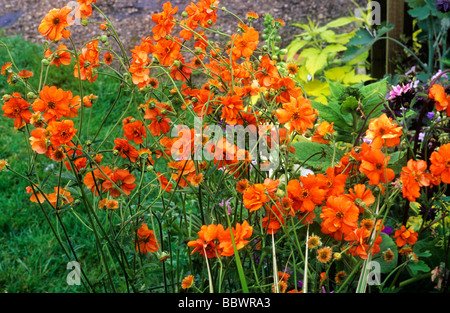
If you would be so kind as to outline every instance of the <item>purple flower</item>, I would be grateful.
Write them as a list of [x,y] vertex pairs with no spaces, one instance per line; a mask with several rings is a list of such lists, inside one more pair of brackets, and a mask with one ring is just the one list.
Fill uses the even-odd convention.
[[390,235],[392,232],[392,228],[386,226],[381,232],[386,233],[384,234]]
[[450,10],[450,0],[438,0],[433,4],[436,5],[437,10],[443,13],[449,12]]
[[427,114],[427,118],[432,119],[434,118],[435,114],[432,112],[428,112]]

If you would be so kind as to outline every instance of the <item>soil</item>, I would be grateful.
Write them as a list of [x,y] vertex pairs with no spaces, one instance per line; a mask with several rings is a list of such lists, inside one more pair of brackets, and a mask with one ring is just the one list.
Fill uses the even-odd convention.
[[[261,16],[253,25],[258,30],[262,30],[263,15],[269,13],[276,19],[281,19],[286,23],[279,33],[281,37],[280,47],[285,47],[301,30],[290,23],[306,23],[308,19],[323,24],[342,16],[349,16],[357,6],[350,0],[254,0],[250,1],[234,0],[220,0],[219,7],[225,7],[238,16],[244,19],[247,12],[255,12]],[[99,9],[103,11],[113,24],[126,48],[130,49],[139,44],[140,38],[150,36],[153,25],[151,18],[152,14],[162,11],[162,5],[169,0],[98,0],[96,4]],[[7,35],[13,35],[18,34],[33,42],[42,43],[44,39],[37,30],[42,18],[53,8],[60,8],[71,3],[76,5],[76,0],[0,0],[0,31]],[[86,42],[101,33],[95,23],[88,26],[72,25],[70,29],[76,43]],[[231,34],[236,31],[238,20],[234,17],[219,10],[217,26],[221,31]],[[179,15],[191,1],[187,0],[171,0],[172,6],[179,6]],[[91,20],[100,22],[104,20],[100,14],[94,10]],[[365,0],[354,1],[362,6]]]

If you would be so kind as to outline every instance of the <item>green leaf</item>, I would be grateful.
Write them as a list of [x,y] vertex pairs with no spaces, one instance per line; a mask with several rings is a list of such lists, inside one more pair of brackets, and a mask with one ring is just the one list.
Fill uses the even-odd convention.
[[327,24],[326,23],[326,27],[331,28],[340,27],[348,24],[354,22],[359,21],[363,21],[363,19],[362,18],[352,17],[342,17],[332,21]]
[[[362,87],[360,90],[362,96],[363,110],[366,115],[373,110],[383,99],[384,101],[387,91],[388,85],[386,79],[384,79]],[[379,105],[377,109],[373,112],[370,118],[375,118],[380,116],[383,109],[383,105]]]
[[313,55],[307,58],[305,65],[309,73],[314,77],[315,73],[322,69],[323,68],[327,65],[327,54],[321,52],[321,53]]
[[297,40],[292,41],[287,48],[286,60],[291,60],[298,52],[300,50],[309,43],[309,42],[305,40],[301,40],[295,39]]
[[335,126],[345,130],[347,130],[351,131],[351,127],[346,121],[343,117],[338,108],[333,107],[331,104],[325,105],[321,103],[315,101],[311,101],[311,103],[312,107],[318,110],[320,118],[330,123],[334,123]]
[[[395,269],[397,265],[398,255],[398,250],[397,246],[390,236],[384,233],[380,233],[381,237],[382,237],[382,241],[380,244],[380,251],[376,259],[374,258],[380,265],[381,269],[381,273],[385,274],[390,272]],[[394,259],[388,262],[386,262],[382,256],[382,254],[388,250],[389,249],[390,249],[394,255]]]
[[420,272],[428,272],[431,270],[430,268],[424,261],[419,259],[420,260],[416,263],[413,262],[408,264],[407,267],[408,271],[410,272],[411,276],[415,276],[416,275]]
[[336,39],[336,35],[334,31],[330,30],[326,30],[326,31],[320,33],[320,38],[328,43],[333,43],[337,41]]
[[[329,145],[306,141],[292,143],[292,146],[296,149],[295,158],[302,163],[306,161],[305,165],[309,167],[326,169],[331,166],[332,162],[333,152],[333,148]],[[339,150],[337,148],[335,154],[336,152],[335,160],[339,160],[342,156]],[[311,157],[311,156],[316,153],[318,154]]]
[[358,106],[358,100],[353,96],[349,96],[351,97],[347,97],[345,101],[342,103],[340,111],[344,114],[350,114],[355,111],[355,110]]

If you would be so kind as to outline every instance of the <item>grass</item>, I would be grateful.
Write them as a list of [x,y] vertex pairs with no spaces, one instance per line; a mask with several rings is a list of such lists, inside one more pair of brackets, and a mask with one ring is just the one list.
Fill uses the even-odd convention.
[[[76,292],[83,291],[83,286],[69,286],[66,281],[66,277],[70,271],[65,266],[70,261],[57,241],[40,207],[29,201],[29,196],[25,191],[27,182],[4,170],[0,176],[0,292]],[[23,159],[27,154],[25,142],[29,139],[13,127],[13,120],[5,117],[0,117],[0,159],[7,159],[12,168],[23,174],[26,170],[26,165]],[[42,46],[28,42],[18,36],[12,37],[4,37],[0,35],[0,40],[7,44],[14,58],[14,62],[20,70],[25,69],[33,72],[35,76],[31,80],[31,84],[38,86],[41,66]],[[110,77],[101,75],[93,85],[83,81],[84,95],[92,93],[98,96],[99,101],[95,105],[95,113],[90,116],[86,115],[86,120],[90,119],[90,124],[99,126],[117,95],[118,81]],[[92,234],[86,230],[73,214],[62,214],[63,223],[69,230],[78,256],[88,269],[96,269],[98,262],[92,248]],[[78,80],[73,78],[73,61],[71,66],[51,67],[47,80],[47,85],[54,85],[65,90],[70,90],[75,94],[79,94]],[[40,157],[36,170],[41,178],[49,176],[49,185],[54,173],[51,163]],[[0,81],[0,95],[9,94],[24,88],[7,85],[6,77],[1,76]],[[49,219],[58,233],[63,233],[55,214],[50,214]],[[10,60],[5,48],[0,47],[0,65]],[[118,109],[112,111],[108,121],[116,121],[124,111]],[[101,138],[110,127],[107,123],[97,138]],[[126,97],[122,97],[117,105],[117,109],[123,107],[121,101],[126,101]]]

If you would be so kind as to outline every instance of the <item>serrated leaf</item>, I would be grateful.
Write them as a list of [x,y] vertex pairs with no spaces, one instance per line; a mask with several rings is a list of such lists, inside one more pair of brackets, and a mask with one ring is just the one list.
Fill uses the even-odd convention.
[[304,40],[298,40],[299,39],[292,41],[292,42],[287,48],[286,60],[292,60],[295,55],[305,46],[309,43],[308,41]]
[[351,127],[346,121],[341,114],[338,109],[333,108],[333,106],[329,105],[325,105],[316,101],[311,101],[311,106],[317,110],[319,111],[319,115],[321,119],[325,120],[330,123],[334,123],[335,128],[340,128],[346,130],[351,130]]
[[311,97],[316,97],[324,95],[325,96],[329,95],[330,93],[327,82],[323,82],[319,80],[312,80],[303,85],[303,87],[307,95]]
[[330,30],[326,30],[320,33],[320,38],[325,41],[329,43],[332,43],[336,42],[336,35],[334,31]]
[[336,67],[332,68],[329,70],[324,71],[324,76],[328,79],[338,82],[342,82],[343,77],[351,70],[351,67],[349,66],[343,66],[341,67]]
[[334,44],[330,45],[327,45],[322,51],[322,53],[326,54],[330,54],[345,51],[347,49],[344,45],[338,44]]
[[323,68],[327,65],[327,54],[323,53],[320,53],[315,55],[308,57],[305,64],[306,68],[310,74],[314,77],[315,73]]

